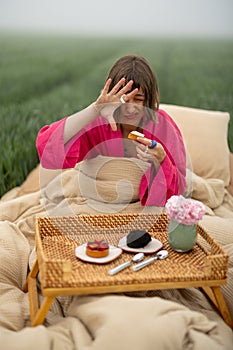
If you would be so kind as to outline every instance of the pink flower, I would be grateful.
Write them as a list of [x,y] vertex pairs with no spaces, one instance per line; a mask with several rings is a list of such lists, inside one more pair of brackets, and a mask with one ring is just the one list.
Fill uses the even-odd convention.
[[205,208],[204,204],[199,201],[191,199],[192,198],[186,198],[181,195],[175,195],[171,197],[170,197],[166,203],[165,208],[167,214],[169,218],[183,224],[190,225],[196,224],[202,218],[205,213]]

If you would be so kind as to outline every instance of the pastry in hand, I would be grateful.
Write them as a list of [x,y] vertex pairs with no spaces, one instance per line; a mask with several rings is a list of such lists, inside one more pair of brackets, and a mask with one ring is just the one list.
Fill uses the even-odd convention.
[[106,257],[109,253],[109,245],[106,240],[100,239],[94,239],[88,241],[86,247],[86,254],[91,257],[95,258],[99,258]]
[[144,134],[141,133],[137,131],[133,131],[128,134],[128,139],[135,140],[137,140],[137,137],[141,137],[143,138],[145,137]]
[[151,237],[149,233],[143,230],[133,230],[127,235],[126,240],[127,246],[131,248],[142,248],[146,246],[151,240]]

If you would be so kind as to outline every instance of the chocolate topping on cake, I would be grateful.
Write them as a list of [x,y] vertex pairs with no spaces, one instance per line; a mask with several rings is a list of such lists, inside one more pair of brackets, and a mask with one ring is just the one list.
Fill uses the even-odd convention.
[[127,246],[129,246],[131,248],[141,248],[145,246],[151,241],[151,237],[149,233],[143,230],[132,230],[127,236],[126,240]]

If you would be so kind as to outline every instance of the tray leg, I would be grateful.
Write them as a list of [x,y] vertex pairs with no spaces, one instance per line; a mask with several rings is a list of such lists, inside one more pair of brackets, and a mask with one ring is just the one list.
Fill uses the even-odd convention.
[[23,292],[28,292],[29,296],[30,314],[31,326],[34,326],[42,324],[51,305],[55,298],[55,296],[51,296],[45,297],[44,298],[40,307],[39,306],[39,297],[37,287],[37,283],[36,278],[38,274],[39,270],[38,260],[36,258],[36,260],[29,274],[28,275],[26,282],[23,288]]
[[201,287],[202,289],[209,298],[213,304],[214,304],[217,309],[218,309],[218,304],[216,300],[215,296],[211,288],[212,287],[206,286]]
[[31,314],[31,326],[33,327],[42,324],[51,305],[55,298],[55,296],[47,296],[45,297],[44,298],[40,308],[39,309],[38,308],[36,313],[34,313],[33,318]]
[[27,279],[23,287],[23,291],[26,292],[28,292],[28,279],[31,278],[36,278],[39,271],[38,260],[36,259],[31,270],[28,275]]
[[233,322],[227,306],[221,291],[221,288],[219,287],[214,287],[204,286],[206,287],[201,287],[219,311],[225,322],[233,329]]
[[233,329],[233,322],[227,306],[221,291],[221,288],[219,287],[212,287],[212,290],[215,296],[218,306],[218,308],[223,318],[228,325]]

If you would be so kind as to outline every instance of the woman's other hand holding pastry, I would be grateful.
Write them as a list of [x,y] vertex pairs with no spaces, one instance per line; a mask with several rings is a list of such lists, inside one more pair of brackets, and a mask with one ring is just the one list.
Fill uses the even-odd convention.
[[146,161],[152,161],[156,163],[157,164],[161,164],[166,156],[166,153],[163,147],[160,143],[156,142],[156,145],[152,148],[150,148],[154,142],[151,140],[147,138],[143,137],[144,138],[138,137],[137,136],[137,141],[133,141],[136,143],[137,154],[139,159]]

